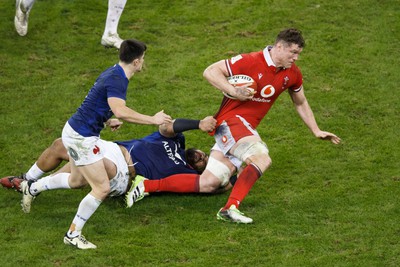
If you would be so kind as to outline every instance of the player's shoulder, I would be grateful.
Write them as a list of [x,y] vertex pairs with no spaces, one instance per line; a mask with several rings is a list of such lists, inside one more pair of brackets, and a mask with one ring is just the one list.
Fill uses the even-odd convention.
[[292,66],[287,70],[289,71],[291,75],[295,75],[298,76],[298,75],[302,76],[302,73],[300,69],[296,64],[292,64]]
[[103,72],[100,76],[104,79],[110,82],[121,82],[125,80],[127,80],[126,77],[125,73],[121,66],[117,64],[114,64],[116,65],[110,67],[104,71]]
[[236,56],[238,57],[244,59],[242,60],[247,60],[251,61],[264,60],[263,51],[252,51],[250,52],[242,53]]
[[235,64],[236,62],[245,61],[253,61],[257,60],[262,59],[263,55],[262,51],[257,51],[255,52],[243,53],[235,55],[228,59],[228,60],[231,64]]

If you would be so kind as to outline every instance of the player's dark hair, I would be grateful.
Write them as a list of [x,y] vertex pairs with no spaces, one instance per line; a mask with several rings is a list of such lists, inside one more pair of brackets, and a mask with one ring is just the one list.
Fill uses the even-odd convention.
[[190,148],[185,150],[185,157],[186,161],[189,165],[193,167],[195,163],[195,155],[196,149],[194,148]]
[[289,44],[295,44],[302,48],[305,46],[305,42],[302,36],[301,31],[294,28],[287,28],[289,29],[282,30],[277,36],[275,43],[278,43],[279,41],[283,41]]
[[132,61],[141,57],[147,49],[147,48],[146,44],[140,41],[133,39],[127,39],[129,40],[124,40],[121,44],[119,54],[119,58],[122,62],[130,64]]
[[195,148],[190,148],[185,150],[185,157],[187,164],[191,166],[193,168],[200,174],[203,172],[195,168],[196,163],[196,153],[197,149]]

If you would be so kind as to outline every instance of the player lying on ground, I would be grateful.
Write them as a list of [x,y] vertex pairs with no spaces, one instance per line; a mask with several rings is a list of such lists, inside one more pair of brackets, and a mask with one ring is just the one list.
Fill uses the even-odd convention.
[[[219,182],[214,182],[215,186],[210,187],[208,181],[202,182],[199,175],[203,171],[208,160],[208,156],[203,151],[192,148],[185,151],[185,138],[181,132],[198,128],[206,132],[212,131],[216,121],[211,117],[207,117],[200,121],[181,119],[177,119],[172,124],[160,125],[159,131],[143,138],[120,142],[111,142],[105,141],[101,143],[103,149],[107,154],[104,161],[110,181],[111,189],[109,196],[115,196],[122,195],[126,191],[130,177],[136,174],[142,175],[162,186],[155,187],[162,189],[153,191],[190,193],[194,192],[205,193],[214,193],[228,190],[231,186],[228,182],[222,189]],[[73,181],[68,179],[69,167],[68,163],[54,174],[38,180],[45,172],[49,172],[57,168],[63,160],[68,160],[68,155],[60,139],[56,139],[51,146],[44,151],[37,161],[23,177],[10,176],[0,179],[0,183],[5,187],[20,190],[20,183],[25,180],[30,185],[28,194],[24,197],[26,201],[23,206],[25,212],[30,212],[30,203],[35,195],[46,190],[66,188],[79,188],[87,184],[85,180]],[[180,184],[174,184],[173,182],[163,183],[162,178],[171,175],[177,177]]]

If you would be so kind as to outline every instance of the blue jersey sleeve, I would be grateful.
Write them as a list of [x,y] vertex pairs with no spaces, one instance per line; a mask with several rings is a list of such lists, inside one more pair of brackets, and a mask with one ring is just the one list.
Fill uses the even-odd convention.
[[107,93],[107,98],[113,97],[120,98],[124,100],[126,100],[127,90],[128,87],[127,80],[123,71],[122,68],[118,65],[116,66],[120,67],[115,69],[113,74],[109,76],[107,80],[104,83]]

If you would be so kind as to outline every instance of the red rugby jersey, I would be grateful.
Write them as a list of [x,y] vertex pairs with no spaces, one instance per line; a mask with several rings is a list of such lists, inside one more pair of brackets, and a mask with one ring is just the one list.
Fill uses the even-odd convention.
[[257,89],[256,93],[252,99],[248,101],[231,100],[230,98],[224,97],[218,111],[214,117],[217,119],[217,125],[220,125],[226,119],[234,116],[239,115],[246,119],[251,125],[255,129],[267,113],[280,94],[287,89],[298,91],[302,89],[302,75],[300,69],[294,64],[288,69],[277,69],[274,64],[269,53],[270,46],[261,51],[238,55],[225,61],[230,76],[243,74],[252,77],[257,84]]

